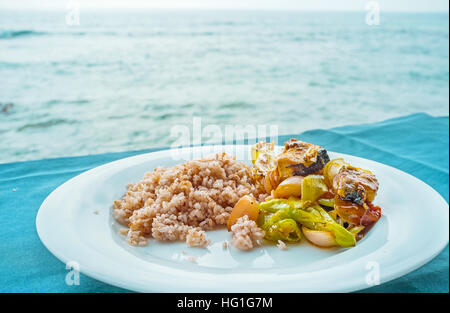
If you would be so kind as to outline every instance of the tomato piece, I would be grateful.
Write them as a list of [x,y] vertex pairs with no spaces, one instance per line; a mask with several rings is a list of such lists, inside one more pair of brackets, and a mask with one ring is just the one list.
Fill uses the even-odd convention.
[[240,217],[247,215],[250,220],[256,221],[258,217],[258,206],[256,200],[252,197],[248,195],[245,195],[236,203],[232,211],[228,220],[227,225],[228,231],[231,231],[231,226],[235,224]]

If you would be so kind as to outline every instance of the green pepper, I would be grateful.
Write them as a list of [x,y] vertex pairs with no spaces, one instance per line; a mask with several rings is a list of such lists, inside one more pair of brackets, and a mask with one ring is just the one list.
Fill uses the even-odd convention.
[[322,198],[317,201],[319,204],[327,207],[334,208],[334,199],[324,199]]
[[273,208],[267,205],[260,207],[260,212],[258,220],[258,224],[265,232],[265,238],[272,241],[276,241],[280,240],[284,241],[293,242],[301,240],[301,232],[298,226],[296,221],[290,218],[290,206],[285,203],[276,201],[272,202]]
[[337,244],[343,247],[350,247],[356,245],[356,239],[354,235],[339,224],[321,207],[318,205],[311,207],[311,208],[319,213],[323,218],[325,223],[323,225],[319,225],[319,229],[317,230],[326,230],[330,231],[334,234]]
[[305,209],[291,209],[290,212],[290,216],[299,223],[310,229],[315,230],[317,230],[323,226],[320,225],[325,223],[324,219],[318,211],[313,209],[309,207]]
[[265,238],[272,241],[276,241],[280,240],[289,242],[293,242],[300,241],[302,237],[301,231],[297,224],[297,222],[292,219],[286,219],[279,221],[272,224],[265,230],[266,234],[265,233]]
[[301,196],[303,201],[305,202],[307,201],[311,203],[315,201],[326,192],[329,191],[325,183],[324,177],[321,175],[308,175],[302,180],[301,187]]
[[352,233],[355,236],[365,228],[364,226],[355,226],[350,229],[347,230]]
[[267,211],[273,213],[277,212],[279,210],[285,209],[289,209],[290,205],[287,199],[273,199],[268,201],[262,202],[258,205],[259,211]]
[[261,224],[261,228],[264,229],[268,229],[272,225],[282,220],[286,219],[290,219],[291,217],[289,213],[289,209],[282,209],[275,212],[276,213],[271,213],[269,212],[265,214],[263,223]]
[[[356,240],[354,235],[339,224],[321,207],[318,205],[311,206],[304,208],[307,202],[294,198],[288,199],[275,199],[260,203],[259,207],[260,215],[258,223],[266,232],[266,239],[273,240],[284,240],[293,241],[287,239],[290,236],[288,230],[292,230],[292,238],[299,238],[294,241],[300,240],[300,236],[296,235],[297,223],[299,223],[313,230],[326,230],[332,232],[336,239],[337,244],[343,247],[348,247],[356,245]],[[282,227],[280,226],[284,220],[293,220],[288,222]],[[297,222],[295,227],[293,226],[292,222]],[[278,239],[282,236],[284,239]]]
[[306,207],[306,203],[300,199],[295,197],[291,197],[288,199],[274,199],[263,202],[260,203],[258,207],[261,212],[263,210],[274,213],[278,211],[278,210],[294,208],[296,209],[300,209]]

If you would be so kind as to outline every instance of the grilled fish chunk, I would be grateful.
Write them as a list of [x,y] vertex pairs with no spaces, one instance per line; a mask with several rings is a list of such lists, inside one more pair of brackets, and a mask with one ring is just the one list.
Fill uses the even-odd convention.
[[347,163],[342,159],[334,159],[325,166],[323,173],[325,182],[329,188],[344,201],[349,201],[361,205],[366,202],[372,202],[374,199],[378,189],[378,182],[374,174],[367,170],[354,167]]
[[333,180],[333,190],[342,200],[349,201],[362,205],[364,203],[373,201],[378,189],[378,182],[375,176],[371,172],[349,166],[343,166]]
[[282,153],[277,158],[277,163],[279,174],[282,180],[292,176],[304,176],[320,172],[323,168],[330,160],[327,151],[323,148],[319,146],[294,139],[292,139],[285,143],[285,147]]
[[279,183],[278,177],[278,173],[276,165],[276,154],[274,150],[274,143],[260,142],[253,146],[251,151],[252,155],[252,162],[253,164],[251,172],[252,176],[258,187],[261,191],[270,194],[271,191],[276,188]]

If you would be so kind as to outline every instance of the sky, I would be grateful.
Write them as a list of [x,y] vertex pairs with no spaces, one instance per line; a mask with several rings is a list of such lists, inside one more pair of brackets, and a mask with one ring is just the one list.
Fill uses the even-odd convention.
[[[66,9],[67,5],[72,1],[78,2],[80,9],[87,8],[155,8],[161,9],[165,8],[180,9],[284,9],[307,10],[330,10],[351,11],[364,10],[368,0],[188,0],[92,0],[0,0],[0,9],[5,9],[9,8],[18,9]],[[378,0],[381,10],[386,11],[406,11],[423,12],[438,11],[449,12],[449,0]]]

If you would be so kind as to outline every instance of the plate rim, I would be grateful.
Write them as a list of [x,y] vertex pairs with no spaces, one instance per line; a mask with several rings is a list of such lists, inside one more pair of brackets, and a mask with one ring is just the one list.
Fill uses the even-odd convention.
[[[151,152],[142,153],[112,161],[95,167],[85,171],[73,177],[57,187],[48,195],[42,203],[37,213],[35,223],[38,236],[43,245],[58,259],[65,264],[70,260],[61,253],[47,241],[45,230],[42,224],[42,213],[45,209],[47,204],[52,198],[56,194],[62,190],[65,186],[69,185],[81,177],[87,176],[93,172],[110,167],[120,162],[136,160],[150,156],[156,157],[160,154],[163,155],[171,150],[188,151],[197,148],[201,150],[218,146],[216,145],[207,145],[209,146],[187,147],[172,149],[169,148]],[[409,265],[408,267],[385,274],[380,282],[382,284],[405,275],[413,271],[427,263],[437,256],[448,244],[448,237],[449,231],[447,227],[445,238],[437,238],[436,242],[439,241],[436,248],[430,253]],[[131,280],[122,280],[106,275],[97,272],[88,267],[83,266],[80,272],[87,276],[114,286],[126,289],[129,291],[138,291],[142,292],[159,291],[156,285],[151,288],[144,288],[138,286]],[[442,204],[448,205],[447,201],[435,189],[425,182],[410,174],[386,164],[376,161],[361,157],[337,152],[329,151],[329,152],[373,162],[380,166],[386,167],[410,178],[414,180],[418,183],[423,184],[429,188]],[[345,288],[341,288],[335,289],[331,288],[324,292],[346,292],[366,289],[372,287],[365,284],[358,284],[354,283]],[[224,148],[228,146],[237,149],[239,146],[248,149],[251,145],[218,145]],[[194,292],[197,288],[192,288]],[[219,290],[211,292],[221,292]],[[448,227],[448,217],[447,220],[446,218]],[[161,290],[164,292],[168,290]]]

